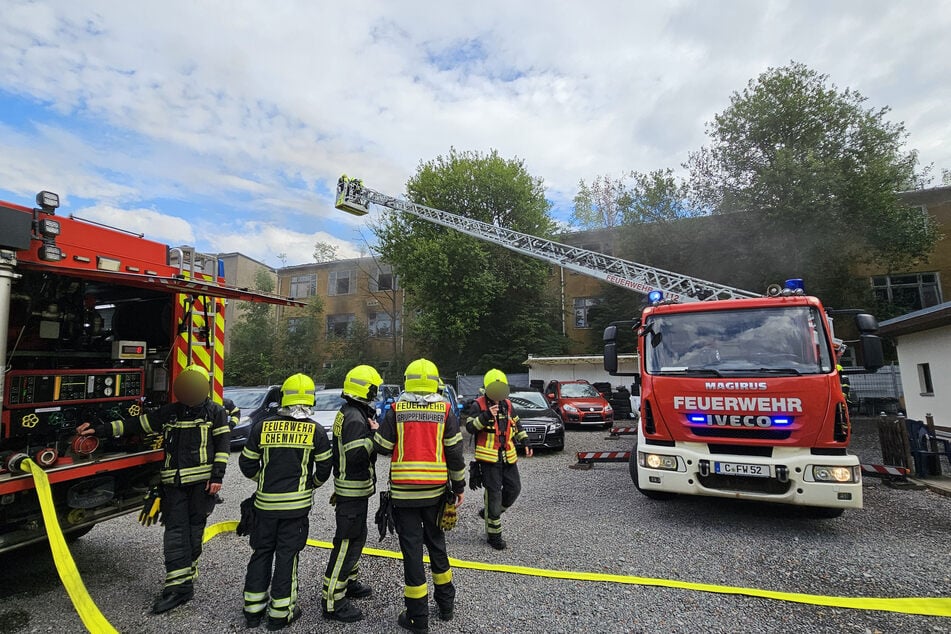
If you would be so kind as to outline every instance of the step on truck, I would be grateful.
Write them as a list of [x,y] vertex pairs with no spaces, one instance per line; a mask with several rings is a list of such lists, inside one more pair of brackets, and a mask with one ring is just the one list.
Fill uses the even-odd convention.
[[[635,323],[609,325],[604,334],[606,371],[617,375],[617,329],[632,326],[637,334],[641,396],[641,416],[636,445],[631,453],[630,473],[636,487],[649,498],[665,499],[677,494],[715,496],[801,505],[825,509],[820,514],[836,516],[845,508],[862,508],[861,462],[848,451],[851,430],[848,409],[836,363],[836,348],[843,344],[832,336],[831,320],[818,299],[805,294],[801,280],[788,280],[784,288],[773,286],[765,297],[682,303],[664,300],[662,291],[649,293],[649,304]],[[855,315],[865,366],[873,371],[882,365],[882,348],[874,317],[862,313]]]
[[225,286],[219,260],[188,247],[171,248],[142,236],[70,216],[58,216],[59,196],[41,191],[33,208],[0,201],[0,452],[0,553],[47,538],[35,485],[23,465],[27,457],[46,470],[58,518],[67,538],[79,537],[100,522],[141,508],[143,495],[156,480],[163,454],[158,436],[106,439],[75,436],[75,428],[83,422],[105,422],[160,406],[171,399],[170,387],[177,374],[189,364],[199,364],[210,372],[213,399],[222,402],[225,301],[229,299],[294,304],[281,298]]

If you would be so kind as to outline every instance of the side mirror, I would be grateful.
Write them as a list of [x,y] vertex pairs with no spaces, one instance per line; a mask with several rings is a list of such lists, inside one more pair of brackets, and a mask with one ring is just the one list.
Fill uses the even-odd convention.
[[612,375],[616,374],[618,370],[618,365],[617,344],[613,341],[605,344],[604,349],[604,355],[603,364],[605,371]]
[[856,326],[860,333],[873,333],[878,330],[878,324],[877,320],[873,315],[866,313],[860,313],[855,316]]
[[880,368],[884,366],[884,355],[882,341],[877,335],[869,334],[860,334],[860,344],[862,348],[864,367],[871,372],[875,372]]
[[555,401],[556,399],[556,397],[554,393],[550,393],[546,395],[549,401]]
[[279,404],[276,402],[270,402],[267,407],[268,412],[272,413],[277,411],[279,408]]
[[615,342],[617,338],[617,325],[610,325],[605,328],[603,335],[603,342],[607,344]]

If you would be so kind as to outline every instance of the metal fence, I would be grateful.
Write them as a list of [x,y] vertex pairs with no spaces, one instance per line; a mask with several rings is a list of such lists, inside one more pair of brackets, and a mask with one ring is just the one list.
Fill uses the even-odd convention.
[[900,408],[900,404],[903,394],[899,367],[896,363],[881,368],[875,373],[861,371],[853,373],[846,367],[846,373],[850,383],[850,411],[854,414],[865,416],[875,416],[884,412],[890,415],[898,415]]

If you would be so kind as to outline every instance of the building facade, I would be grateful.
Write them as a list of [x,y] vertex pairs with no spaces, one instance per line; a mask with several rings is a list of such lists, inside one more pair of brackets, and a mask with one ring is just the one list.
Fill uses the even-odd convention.
[[[282,295],[305,301],[316,296],[322,302],[321,325],[321,341],[326,343],[323,360],[325,370],[333,366],[333,343],[358,331],[366,334],[369,355],[383,374],[387,375],[392,363],[408,354],[412,354],[405,337],[404,293],[390,266],[382,263],[373,257],[358,258],[290,266],[279,269],[277,291]],[[291,334],[296,330],[301,320],[306,319],[307,308],[282,308],[278,316]]]
[[[216,254],[224,269],[224,277],[227,284],[240,288],[256,289],[258,276],[264,274],[277,288],[278,276],[276,269],[240,253],[233,252]],[[244,311],[244,302],[228,301],[226,308],[225,333],[225,355],[231,351],[231,330],[236,321]]]

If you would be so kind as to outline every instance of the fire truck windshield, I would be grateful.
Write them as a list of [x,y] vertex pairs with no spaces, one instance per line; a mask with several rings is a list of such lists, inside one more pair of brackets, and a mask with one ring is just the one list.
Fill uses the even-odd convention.
[[668,374],[706,376],[772,376],[829,373],[833,368],[831,350],[819,311],[809,306],[784,307],[678,313],[654,316],[644,325],[645,341],[645,368],[651,374]]

